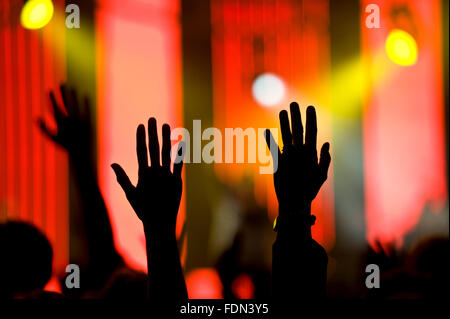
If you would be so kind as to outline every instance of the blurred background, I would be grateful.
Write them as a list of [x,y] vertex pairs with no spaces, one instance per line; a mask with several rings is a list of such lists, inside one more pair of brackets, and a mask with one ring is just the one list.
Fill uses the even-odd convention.
[[[328,295],[332,298],[364,297],[365,268],[371,255],[408,256],[421,241],[437,237],[449,240],[448,178],[448,1],[430,0],[131,0],[64,1],[60,0],[0,0],[0,220],[25,220],[34,224],[48,236],[54,248],[54,278],[47,288],[60,291],[58,277],[63,276],[67,263],[83,263],[85,239],[73,219],[78,210],[67,154],[43,135],[35,121],[42,116],[52,121],[47,92],[65,82],[90,99],[95,108],[96,150],[99,183],[109,211],[117,248],[132,268],[146,270],[145,242],[142,227],[117,183],[109,164],[118,161],[136,182],[135,127],[152,116],[175,127],[184,127],[192,132],[193,120],[202,120],[202,128],[278,128],[278,111],[288,108],[290,101],[298,101],[303,113],[308,105],[315,105],[318,115],[318,144],[330,141],[332,159],[330,176],[313,204],[312,211],[317,217],[312,236],[328,251]],[[182,240],[181,254],[190,298],[247,298],[268,296],[270,291],[271,245],[275,237],[271,226],[278,212],[272,176],[259,174],[259,164],[217,164],[191,163],[185,165],[182,208],[178,219],[177,234]],[[76,3],[80,10],[80,28],[66,27],[66,7]],[[369,28],[377,20],[370,15],[379,12],[379,28]],[[35,5],[24,14],[26,5]]]

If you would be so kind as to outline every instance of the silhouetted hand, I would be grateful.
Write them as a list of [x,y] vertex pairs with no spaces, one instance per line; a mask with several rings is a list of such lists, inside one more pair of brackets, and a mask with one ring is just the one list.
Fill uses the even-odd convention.
[[86,152],[91,152],[94,139],[91,118],[91,111],[88,98],[86,98],[83,105],[80,105],[75,90],[68,90],[65,85],[61,85],[60,90],[64,105],[60,106],[56,101],[54,92],[50,92],[50,96],[53,113],[57,128],[56,133],[51,130],[42,118],[38,119],[41,130],[54,141],[68,151],[71,157],[76,157],[81,156],[86,157]]
[[[305,139],[303,142],[303,129],[300,110],[298,104],[294,102],[290,104],[292,131],[289,124],[288,113],[284,110],[280,112],[279,116],[283,143],[284,145],[282,154],[277,147],[272,147],[272,150],[278,150],[278,168],[274,174],[274,182],[276,194],[280,205],[280,212],[294,209],[304,202],[311,202],[316,196],[320,188],[327,178],[327,174],[331,159],[329,152],[329,142],[323,145],[321,150],[320,161],[318,161],[316,146],[317,140],[317,126],[316,113],[313,106],[309,106],[307,110]],[[276,144],[269,130],[266,130],[266,139],[269,149],[272,142]]]
[[[161,155],[162,159],[162,166],[160,162],[160,149],[157,131],[157,126],[155,118],[149,118],[148,125],[149,150],[151,165],[148,164],[147,148],[145,134],[145,128],[142,124],[138,126],[136,136],[136,146],[139,169],[137,187],[133,186],[125,172],[119,164],[111,164],[118,181],[125,193],[127,198],[137,215],[141,220],[146,228],[149,228],[150,235],[159,234],[169,235],[175,234],[176,220],[182,193],[182,185],[181,174],[183,163],[179,156],[173,166],[173,173],[170,168],[171,162],[170,150],[171,152],[170,130],[170,126],[166,124],[163,125],[162,130],[163,143]],[[181,144],[179,150],[181,151]]]
[[162,166],[160,160],[160,150],[157,131],[157,124],[155,118],[149,118],[148,125],[150,167],[148,161],[147,148],[145,136],[145,128],[142,124],[138,126],[136,136],[136,146],[139,169],[137,186],[133,186],[125,172],[119,164],[112,164],[113,169],[120,184],[134,210],[143,223],[146,240],[147,252],[147,262],[149,283],[148,297],[153,300],[163,300],[176,303],[187,299],[187,292],[180,260],[175,232],[177,215],[182,195],[182,185],[181,174],[183,165],[181,152],[184,144],[180,143],[177,156],[171,172],[171,153],[170,126],[164,123],[162,130]]
[[94,159],[95,134],[91,121],[91,111],[90,104],[87,98],[80,104],[75,90],[69,90],[63,84],[60,88],[63,103],[62,107],[57,103],[54,92],[50,92],[50,96],[54,119],[56,123],[56,132],[52,131],[42,118],[38,120],[41,129],[48,137],[68,151],[70,162],[70,173],[73,184],[78,191],[73,193],[79,204],[75,214],[81,214],[79,233],[85,234],[88,254],[86,269],[82,269],[83,273],[84,285],[77,293],[101,289],[117,268],[123,266],[123,259],[115,249],[113,236],[108,212],[97,181],[95,160]]
[[306,131],[305,141],[303,141],[303,129],[299,107],[297,103],[291,103],[290,107],[292,127],[289,124],[288,113],[284,110],[279,113],[283,144],[283,154],[279,150],[269,130],[266,130],[266,140],[273,157],[274,161],[278,161],[277,169],[274,173],[274,182],[276,194],[279,202],[279,214],[276,222],[277,238],[273,246],[272,265],[272,273],[273,277],[272,288],[273,296],[278,300],[283,300],[284,305],[291,307],[295,304],[286,301],[288,300],[300,300],[306,298],[320,298],[325,295],[326,285],[326,271],[328,258],[325,250],[311,237],[311,225],[315,223],[311,212],[311,203],[327,177],[327,172],[330,164],[329,143],[322,145],[320,162],[317,157],[316,145],[317,139],[317,125],[315,109],[311,106],[307,108]]

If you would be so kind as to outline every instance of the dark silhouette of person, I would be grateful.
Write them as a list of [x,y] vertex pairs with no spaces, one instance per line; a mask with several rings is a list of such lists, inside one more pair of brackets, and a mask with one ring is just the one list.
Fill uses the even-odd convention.
[[[92,111],[88,98],[80,103],[75,90],[70,90],[63,84],[60,89],[63,105],[57,103],[54,92],[50,92],[51,105],[57,128],[56,132],[52,131],[41,118],[38,122],[43,132],[56,143],[67,150],[71,166],[71,174],[80,202],[77,218],[82,221],[82,230],[86,238],[88,249],[86,253],[88,262],[86,266],[81,269],[82,280],[79,289],[66,290],[65,293],[75,297],[87,296],[91,297],[114,296],[125,298],[145,298],[146,290],[146,274],[127,268],[123,259],[114,246],[114,239],[107,209],[97,181],[95,161],[94,138],[94,132],[92,120]],[[115,293],[109,292],[105,287],[116,287],[120,285],[120,289],[114,289]],[[126,278],[116,282],[110,278],[123,278],[123,274],[127,274]],[[131,283],[130,285],[118,284],[121,282]]]
[[287,111],[283,110],[279,115],[283,144],[283,152],[281,152],[269,130],[265,132],[266,140],[274,161],[277,161],[276,170],[274,174],[274,184],[279,206],[279,212],[274,229],[278,232],[273,246],[272,267],[272,293],[274,298],[279,301],[312,299],[325,297],[326,291],[327,266],[328,258],[324,248],[317,243],[311,236],[311,226],[315,223],[315,218],[311,213],[311,203],[327,178],[327,174],[331,159],[329,152],[330,144],[326,143],[321,147],[320,159],[318,159],[316,147],[317,141],[317,124],[315,108],[311,105],[306,110],[306,133],[304,138],[300,109],[297,103],[293,102],[290,106],[291,121],[290,125]]
[[[117,180],[138,217],[142,221],[146,239],[148,274],[149,281],[148,296],[151,300],[160,300],[173,303],[180,303],[188,298],[187,292],[180,260],[175,230],[177,216],[182,194],[182,182],[181,175],[183,164],[183,149],[184,143],[181,141],[171,170],[171,154],[170,125],[164,124],[162,128],[162,143],[161,156],[157,130],[157,123],[155,118],[149,118],[148,123],[148,151],[147,147],[145,126],[141,124],[137,127],[136,138],[136,145],[138,164],[138,180],[136,186],[133,185],[125,172],[120,165],[115,163],[111,165],[116,175]],[[148,160],[148,154],[150,158],[150,166]]]
[[403,248],[398,252],[392,243],[388,243],[385,249],[376,241],[377,251],[371,248],[364,264],[376,264],[380,270],[380,289],[364,289],[362,298],[373,299],[423,299],[436,300],[448,298],[449,294],[447,287],[450,281],[448,273],[449,263],[448,250],[449,246],[448,237],[433,236],[425,238],[414,244],[411,250],[408,252]]
[[46,237],[35,227],[27,223],[14,221],[10,221],[4,224],[0,224],[0,250],[2,259],[0,263],[0,299],[22,298],[51,299],[60,297],[60,294],[44,291],[44,288],[50,279],[52,272],[53,251],[50,243]]

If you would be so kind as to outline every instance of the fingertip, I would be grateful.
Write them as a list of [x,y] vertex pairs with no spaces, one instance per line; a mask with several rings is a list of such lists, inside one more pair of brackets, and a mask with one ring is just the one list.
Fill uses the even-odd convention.
[[288,114],[286,110],[282,110],[281,112],[280,110],[279,117],[280,119],[288,117]]
[[170,124],[169,126],[166,122],[164,125],[163,123],[162,129],[163,135],[164,135],[170,138]]
[[63,96],[64,97],[67,91],[67,88],[66,84],[60,84],[60,89],[61,93]]
[[155,117],[150,117],[148,121],[148,125],[150,126],[154,126],[156,127],[157,122]]
[[307,114],[315,114],[315,107],[311,105],[307,107]]
[[56,104],[56,100],[54,92],[51,90],[50,92],[49,90],[49,95],[50,99],[53,104]]
[[296,102],[291,102],[290,104],[290,108],[291,114],[294,113],[300,112],[299,104]]
[[140,135],[144,134],[145,136],[145,126],[143,124],[139,124],[137,128],[137,134]]

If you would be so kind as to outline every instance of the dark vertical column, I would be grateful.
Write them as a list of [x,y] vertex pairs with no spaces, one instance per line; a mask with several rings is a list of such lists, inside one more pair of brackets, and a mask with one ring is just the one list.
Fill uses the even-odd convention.
[[[360,58],[360,8],[358,0],[344,0],[340,1],[330,1],[330,24],[332,84],[333,130],[332,161],[334,165],[336,244],[330,255],[336,262],[336,271],[329,279],[329,296],[349,297],[356,294],[360,286],[364,286],[361,276],[364,272],[364,268],[360,263],[361,252],[365,247],[365,220],[364,197],[362,129],[362,101],[361,92],[355,91],[351,93],[359,96],[358,103],[360,107],[352,106],[361,111],[350,116],[343,115],[339,110],[346,107],[347,102],[340,96],[348,96],[338,91],[341,87],[338,82],[337,71],[349,62]],[[359,86],[346,88],[351,91]]]
[[[191,134],[191,162],[195,152],[202,152],[193,148],[193,120],[201,120],[202,129],[213,126],[211,47],[210,1],[200,0],[183,0],[182,5],[183,91],[184,124]],[[186,215],[188,238],[186,269],[189,270],[195,267],[207,265],[208,261],[207,247],[208,242],[214,191],[216,183],[213,165],[192,163],[185,165],[184,191],[186,196]]]
[[[95,1],[71,0],[66,2],[66,6],[69,4],[75,4],[79,6],[80,10],[80,28],[66,28],[66,62],[67,86],[77,89],[79,94],[83,96],[87,96],[90,99],[91,105],[95,110],[96,94],[96,65],[95,24],[94,17]],[[82,225],[82,221],[76,220],[75,210],[79,209],[78,204],[78,195],[74,186],[73,180],[69,180],[69,203],[70,255],[70,261],[82,264],[85,262],[86,252],[85,239],[78,234],[84,234],[84,231],[77,231],[78,225]],[[96,125],[96,112],[93,112],[93,125]],[[71,172],[74,167],[70,167]]]

